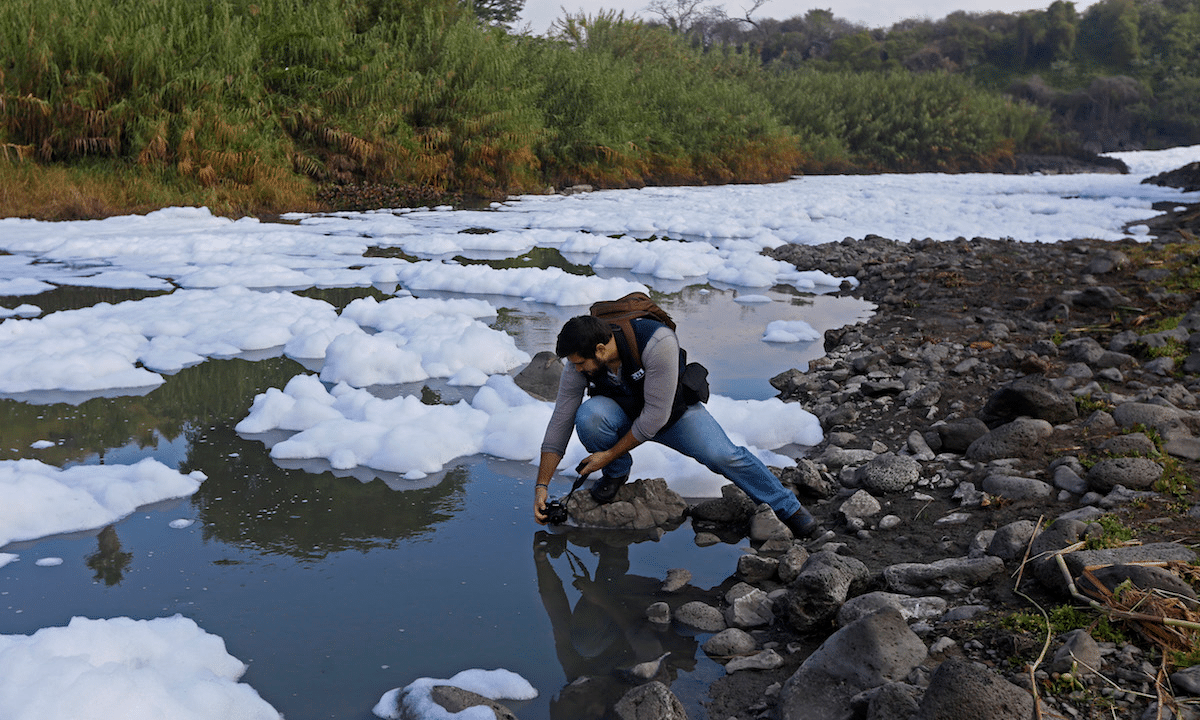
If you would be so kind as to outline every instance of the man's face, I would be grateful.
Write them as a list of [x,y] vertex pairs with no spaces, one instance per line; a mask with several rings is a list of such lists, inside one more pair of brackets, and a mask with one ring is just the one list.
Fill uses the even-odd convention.
[[585,358],[578,354],[573,353],[567,356],[567,360],[572,364],[577,371],[587,374],[592,374],[599,370],[600,366],[600,362],[595,358]]
[[577,353],[573,353],[566,356],[566,358],[574,367],[578,371],[587,374],[591,374],[600,370],[609,359],[609,349],[606,344],[597,344],[593,357],[586,358]]

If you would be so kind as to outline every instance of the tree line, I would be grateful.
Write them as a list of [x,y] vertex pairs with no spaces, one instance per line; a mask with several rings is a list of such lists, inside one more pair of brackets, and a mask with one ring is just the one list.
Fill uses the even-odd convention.
[[1058,129],[1031,79],[1029,98],[1011,94],[967,60],[982,51],[962,51],[960,66],[912,70],[896,36],[848,27],[821,11],[776,24],[747,17],[733,25],[643,22],[612,12],[562,17],[547,38],[511,32],[515,0],[466,3],[454,0],[16,0],[0,8],[0,216],[79,217],[143,211],[171,204],[201,204],[230,215],[311,209],[394,206],[460,197],[494,198],[579,184],[601,187],[775,181],[803,172],[1011,170],[1019,153],[1080,153],[1080,139]]
[[1052,114],[1056,127],[1096,152],[1200,144],[1200,0],[1101,0],[1078,13],[1074,2],[1057,0],[1044,9],[1017,13],[983,13],[955,12],[940,20],[908,19],[886,28],[869,28],[835,17],[831,11],[817,9],[783,20],[750,17],[764,2],[757,0],[743,17],[730,17],[723,8],[700,0],[651,0],[648,16],[661,26],[675,28],[697,47],[732,46],[756,53],[766,68],[785,73],[790,71],[946,74],[966,76],[976,85],[1030,102]]

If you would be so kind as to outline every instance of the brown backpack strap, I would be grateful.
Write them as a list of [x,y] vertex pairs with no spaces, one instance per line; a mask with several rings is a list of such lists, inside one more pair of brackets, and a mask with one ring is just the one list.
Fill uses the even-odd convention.
[[631,374],[643,368],[640,353],[635,333],[633,329],[630,316],[621,318],[608,320],[610,327],[615,328],[614,333],[619,330],[623,336],[624,342],[633,361],[634,366],[631,370]]

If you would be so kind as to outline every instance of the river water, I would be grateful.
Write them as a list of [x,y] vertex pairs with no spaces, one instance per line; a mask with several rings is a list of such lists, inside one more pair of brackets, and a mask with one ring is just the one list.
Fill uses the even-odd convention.
[[[507,668],[527,678],[540,693],[536,700],[510,704],[522,720],[599,717],[627,688],[619,668],[668,653],[668,678],[693,718],[702,718],[706,688],[724,670],[699,649],[705,635],[652,628],[644,616],[669,568],[688,568],[694,593],[727,584],[742,550],[737,544],[698,548],[687,524],[656,541],[608,535],[550,535],[530,519],[534,466],[480,456],[465,458],[419,483],[372,473],[337,473],[321,467],[279,467],[261,441],[239,437],[233,429],[256,395],[306,370],[293,361],[270,351],[250,358],[211,360],[183,370],[144,396],[85,399],[51,394],[0,399],[0,459],[15,459],[37,439],[58,441],[38,458],[53,464],[131,463],[149,456],[182,471],[202,470],[208,477],[194,496],[145,508],[105,529],[8,545],[23,560],[0,568],[0,634],[24,634],[67,623],[72,616],[152,618],[182,614],[225,640],[229,652],[250,665],[244,679],[289,720],[328,718],[367,720],[381,694],[421,677],[447,678],[469,668]],[[804,320],[820,332],[865,318],[872,308],[859,301],[773,288],[770,303],[738,303],[735,290],[690,286],[662,302],[678,320],[683,347],[710,367],[714,392],[743,400],[773,397],[768,378],[822,355],[821,342],[779,345],[761,342],[762,329],[773,319]],[[572,311],[505,298],[497,323],[529,354],[551,348],[558,328]],[[142,297],[133,292],[60,290],[38,298],[45,311]],[[452,402],[466,390],[429,384],[392,392],[422,392]],[[341,306],[367,290],[321,292],[323,298]],[[39,566],[40,558],[62,558],[60,566]]]

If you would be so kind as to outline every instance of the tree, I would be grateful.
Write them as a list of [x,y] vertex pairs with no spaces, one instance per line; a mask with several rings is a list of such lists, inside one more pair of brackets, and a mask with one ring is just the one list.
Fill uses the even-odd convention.
[[661,17],[670,30],[680,33],[685,33],[702,18],[707,18],[711,16],[724,17],[724,11],[720,8],[705,8],[701,7],[709,0],[652,0],[645,10]]
[[506,26],[515,21],[523,8],[524,0],[463,0],[464,4],[469,5],[477,18],[489,24]]

